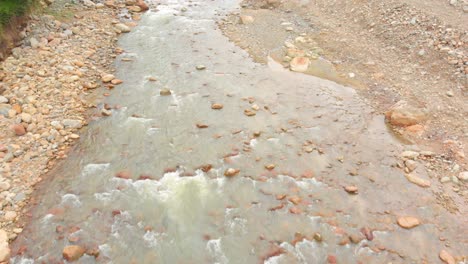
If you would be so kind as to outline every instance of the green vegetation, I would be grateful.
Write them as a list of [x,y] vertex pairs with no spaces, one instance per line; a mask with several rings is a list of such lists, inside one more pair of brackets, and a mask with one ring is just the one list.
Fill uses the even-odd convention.
[[0,0],[0,27],[9,24],[12,18],[24,15],[29,9],[32,4],[33,0]]

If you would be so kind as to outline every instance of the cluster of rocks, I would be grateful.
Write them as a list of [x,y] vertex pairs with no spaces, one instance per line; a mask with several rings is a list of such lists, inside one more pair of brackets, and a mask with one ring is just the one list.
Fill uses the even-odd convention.
[[[66,157],[67,150],[79,137],[78,130],[87,124],[86,118],[89,108],[95,108],[97,95],[105,89],[110,89],[122,82],[109,73],[115,54],[122,51],[115,47],[119,33],[129,32],[134,23],[127,20],[122,22],[115,19],[117,12],[124,9],[130,18],[139,19],[139,13],[149,8],[142,0],[112,1],[98,3],[88,0],[83,0],[81,5],[70,5],[60,1],[44,0],[43,5],[53,4],[48,9],[54,10],[43,15],[31,15],[29,23],[20,34],[23,39],[21,45],[13,49],[11,55],[0,64],[0,263],[8,260],[9,256],[8,242],[14,239],[23,230],[18,222],[36,183],[42,180],[41,176],[50,170],[55,160]],[[46,15],[53,12],[56,16]],[[63,22],[63,16],[67,22]]]

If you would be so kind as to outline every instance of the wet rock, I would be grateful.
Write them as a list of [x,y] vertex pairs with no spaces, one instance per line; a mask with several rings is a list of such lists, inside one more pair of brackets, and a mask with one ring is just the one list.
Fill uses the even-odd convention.
[[102,76],[101,79],[102,82],[107,83],[111,82],[114,78],[115,80],[115,76],[111,74],[106,74]]
[[237,175],[240,171],[239,169],[228,168],[224,173],[224,176],[228,177],[232,177]]
[[350,193],[351,194],[357,194],[358,192],[358,188],[355,186],[345,186],[344,188],[346,192]]
[[323,240],[323,238],[320,233],[315,233],[313,237],[315,241],[320,242],[324,241]]
[[268,170],[272,170],[276,167],[275,166],[274,164],[269,164],[265,165],[265,168]]
[[256,112],[250,109],[245,109],[244,112],[245,115],[248,116],[255,116],[256,114]]
[[64,259],[71,262],[77,260],[83,256],[86,250],[82,247],[77,245],[69,245],[71,246],[66,246],[63,250],[62,254]]
[[306,72],[308,68],[310,63],[310,59],[306,57],[294,57],[290,62],[290,68],[292,71],[299,72]]
[[398,225],[406,229],[410,229],[415,227],[419,225],[420,225],[420,223],[419,219],[416,218],[411,216],[405,216],[403,217],[399,217],[397,220]]
[[145,11],[149,10],[149,8],[147,4],[142,0],[137,0],[135,5],[139,7],[141,11]]
[[116,85],[122,84],[124,82],[122,80],[118,79],[113,79],[112,81],[111,79],[111,84]]
[[83,125],[81,120],[73,119],[65,119],[62,121],[62,125],[66,128],[74,129],[78,129],[82,127],[82,125]]
[[219,110],[223,108],[223,105],[218,103],[213,103],[215,104],[212,104],[211,108],[215,110]]
[[302,199],[298,196],[292,196],[287,199],[292,203],[296,205],[299,205],[301,203]]
[[251,16],[246,15],[242,15],[241,14],[240,19],[241,24],[247,25],[252,23],[254,22],[254,18]]
[[355,244],[356,244],[363,240],[363,237],[357,234],[351,234],[349,237],[350,241]]
[[361,233],[365,236],[368,241],[372,241],[374,237],[373,235],[373,231],[369,228],[367,227],[365,227],[360,229]]
[[206,68],[206,66],[202,65],[197,65],[196,68],[198,70],[205,70]]
[[17,136],[22,136],[26,134],[26,130],[24,126],[20,124],[14,124],[12,127],[12,129]]
[[421,187],[426,188],[430,187],[431,186],[431,182],[422,178],[421,178],[413,173],[409,173],[404,176],[410,181],[410,182],[415,184]]
[[403,126],[403,127],[415,125],[420,123],[426,120],[427,114],[426,110],[415,106],[405,101],[399,101],[385,114],[387,121],[391,124],[395,126]]
[[160,90],[160,95],[163,96],[168,96],[172,94],[170,90],[166,88]]
[[127,33],[131,31],[131,28],[126,25],[121,23],[117,23],[115,26],[116,29],[123,33]]
[[197,128],[204,129],[204,128],[208,128],[208,125],[202,123],[198,123],[196,124]]
[[118,172],[115,176],[115,177],[125,179],[131,179],[131,173],[127,171],[122,171]]
[[104,116],[110,116],[112,115],[112,111],[104,108],[101,110],[101,114]]
[[447,251],[443,249],[444,250],[441,250],[439,254],[439,258],[447,264],[454,264],[456,263],[454,257]]

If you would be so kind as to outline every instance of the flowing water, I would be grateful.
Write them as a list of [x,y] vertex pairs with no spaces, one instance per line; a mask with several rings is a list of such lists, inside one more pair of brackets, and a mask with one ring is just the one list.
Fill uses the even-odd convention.
[[[439,208],[428,191],[411,184],[394,165],[399,154],[405,147],[388,132],[382,117],[376,114],[357,95],[353,89],[310,76],[289,72],[270,60],[270,65],[255,64],[245,52],[228,41],[216,25],[216,20],[239,7],[234,0],[185,1],[165,0],[156,11],[147,12],[134,30],[120,39],[120,46],[126,51],[116,60],[117,76],[124,81],[105,102],[111,105],[121,105],[110,116],[91,123],[68,159],[62,162],[39,192],[30,223],[15,243],[13,263],[62,263],[62,248],[73,244],[100,251],[98,257],[85,254],[77,263],[324,263],[336,256],[338,263],[420,263],[423,259],[433,263],[444,244],[440,236],[462,240],[461,227],[445,226],[440,222],[450,222],[451,216]],[[400,215],[415,215],[424,223],[411,231],[399,228],[394,220]],[[356,185],[360,192],[353,196],[342,189],[348,185]],[[240,169],[239,174],[230,178],[223,176],[227,168]],[[223,110],[211,110],[212,103],[224,104]],[[130,179],[115,177],[121,171],[129,172]],[[171,89],[171,96],[160,96],[160,89]],[[257,114],[253,116],[244,115],[246,108]],[[265,169],[266,164],[275,164],[274,170]],[[195,69],[200,64],[206,65],[205,71]],[[463,243],[451,246],[463,249]],[[152,76],[157,77],[157,82],[149,81]],[[132,58],[124,62],[120,58]]]

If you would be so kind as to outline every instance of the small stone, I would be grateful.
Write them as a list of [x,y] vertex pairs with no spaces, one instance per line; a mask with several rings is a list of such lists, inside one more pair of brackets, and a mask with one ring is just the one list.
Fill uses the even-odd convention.
[[32,116],[30,114],[26,113],[21,113],[21,115],[20,116],[22,121],[26,123],[31,123],[32,119]]
[[196,124],[197,128],[204,129],[204,128],[208,128],[208,125],[200,123],[198,123]]
[[81,120],[73,119],[64,119],[62,122],[62,124],[65,128],[78,129],[82,127],[82,125],[83,125]]
[[420,225],[420,223],[419,219],[416,218],[411,216],[405,216],[403,217],[399,217],[397,220],[398,225],[406,229],[410,229],[415,227],[419,225]]
[[101,114],[104,116],[110,116],[112,115],[112,111],[104,108],[101,110]]
[[115,76],[111,74],[106,74],[101,77],[102,82],[106,83],[111,82],[114,78],[115,80]]
[[276,167],[275,166],[274,164],[269,164],[265,165],[265,168],[268,170],[272,170]]
[[448,97],[453,97],[454,95],[453,91],[449,90],[451,91],[447,91],[446,94]]
[[261,135],[261,131],[255,131],[253,134],[254,137],[260,137]]
[[300,204],[302,200],[300,197],[295,195],[296,196],[291,196],[288,198],[288,202],[289,201],[296,205]]
[[245,109],[244,112],[245,115],[248,116],[255,116],[256,114],[256,112],[250,109]]
[[346,192],[350,193],[351,194],[357,194],[358,192],[358,188],[355,186],[345,186],[344,188]]
[[232,177],[236,175],[240,172],[240,170],[231,168],[228,168],[224,173],[225,176],[228,177]]
[[218,103],[213,103],[215,104],[212,104],[211,108],[215,110],[219,110],[223,108],[223,105]]
[[111,80],[111,83],[115,85],[118,85],[123,83],[123,81],[119,79],[115,79]]
[[423,179],[419,177],[412,173],[409,173],[405,175],[405,176],[410,182],[415,184],[421,187],[426,188],[430,187],[431,185],[430,181]]
[[205,70],[206,68],[206,66],[202,65],[197,65],[196,68],[198,70]]
[[441,250],[439,254],[439,258],[447,264],[454,264],[456,263],[454,257],[447,251],[443,249],[444,250]]
[[149,77],[148,80],[153,82],[157,81],[157,78],[153,77]]
[[323,239],[320,233],[315,233],[313,237],[315,241],[320,242],[324,241],[323,240]]
[[441,183],[445,183],[450,182],[450,177],[444,176],[446,177],[442,177],[440,180]]
[[406,160],[405,162],[405,166],[407,167],[410,172],[411,172],[415,170],[417,166],[417,162],[416,162],[412,160]]
[[302,212],[302,210],[298,207],[295,206],[289,209],[289,211],[290,213],[295,214],[301,214]]
[[131,28],[124,24],[120,23],[119,23],[115,25],[115,28],[119,30],[119,31],[123,33],[127,33],[131,31]]
[[468,181],[468,171],[464,171],[464,172],[459,173],[458,178],[459,179],[463,181]]
[[170,90],[166,88],[160,90],[160,95],[163,96],[168,96],[172,94]]
[[306,72],[308,68],[310,63],[310,59],[306,57],[294,57],[290,62],[290,69],[295,72]]
[[64,259],[71,262],[74,261],[78,260],[79,258],[83,256],[86,250],[82,247],[77,245],[69,245],[71,246],[66,246],[63,250],[62,254]]
[[17,217],[17,213],[14,211],[6,211],[3,218],[4,218],[5,221],[12,221]]
[[2,96],[0,96],[0,104],[8,103],[9,101],[6,97]]
[[17,136],[22,136],[26,134],[26,130],[24,126],[20,124],[14,124],[12,127],[13,130]]
[[241,15],[240,18],[240,22],[245,25],[250,24],[254,22],[254,18],[251,16],[245,15]]

